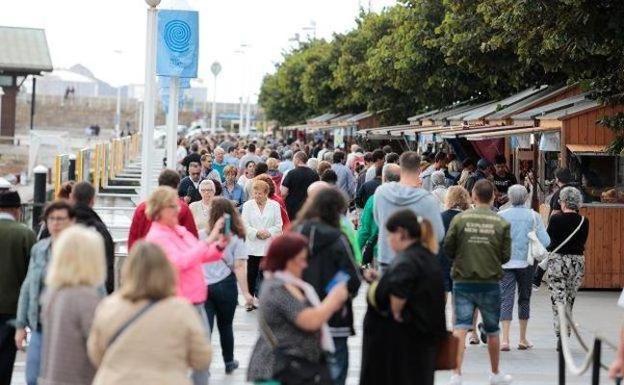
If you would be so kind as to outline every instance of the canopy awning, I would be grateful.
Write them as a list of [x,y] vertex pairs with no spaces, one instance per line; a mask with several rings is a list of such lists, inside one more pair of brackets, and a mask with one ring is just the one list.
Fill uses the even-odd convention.
[[610,156],[613,154],[608,153],[605,145],[597,145],[575,144],[567,144],[566,146],[568,150],[577,155],[581,155],[604,156]]
[[444,133],[440,136],[444,139],[454,139],[462,137],[467,137],[471,135],[481,134],[488,133],[511,130],[512,129],[520,129],[529,128],[533,127],[533,124],[526,124],[522,125],[504,125],[482,126],[476,126],[473,128],[466,128],[454,130]]
[[372,135],[390,135],[390,132],[406,130],[415,126],[407,124],[405,125],[399,125],[379,127],[372,128],[360,130],[356,133],[359,135],[363,135],[367,136]]
[[475,133],[464,136],[468,140],[475,141],[493,139],[508,137],[519,135],[533,134],[551,132],[555,132],[560,130],[559,128],[545,127],[540,127],[520,128],[523,126],[514,126],[514,129],[506,129],[494,131],[479,133]]

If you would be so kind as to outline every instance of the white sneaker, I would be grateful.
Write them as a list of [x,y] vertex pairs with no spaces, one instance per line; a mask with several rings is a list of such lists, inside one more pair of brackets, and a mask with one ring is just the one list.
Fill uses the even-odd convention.
[[512,379],[511,375],[505,374],[500,372],[497,374],[491,374],[490,377],[490,385],[508,385],[512,383]]
[[460,374],[452,374],[452,375],[448,384],[449,385],[462,385],[462,378]]

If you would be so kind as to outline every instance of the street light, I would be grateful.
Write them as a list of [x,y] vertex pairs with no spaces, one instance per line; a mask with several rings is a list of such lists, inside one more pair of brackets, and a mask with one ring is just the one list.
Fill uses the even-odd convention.
[[222,69],[221,63],[215,61],[211,66],[211,71],[214,77],[213,100],[212,106],[211,123],[211,133],[214,135],[216,132],[216,108],[217,86],[217,78]]
[[155,120],[155,79],[156,57],[157,7],[160,3],[160,0],[145,0],[148,6],[147,13],[146,42],[145,79],[144,91],[143,114],[142,136],[141,191],[141,198],[145,200],[151,191],[153,162],[153,135]]
[[[116,114],[115,117],[115,132],[116,138],[120,136],[121,112],[121,81],[117,88]],[[114,50],[114,53],[118,55],[118,60],[119,58],[118,64],[119,64],[118,68],[120,75],[122,72],[122,50]]]
[[239,48],[233,53],[242,55],[241,62],[242,73],[241,78],[241,92],[239,114],[239,134],[243,134],[246,132],[244,127],[244,101],[246,85],[246,48],[250,47],[248,44],[242,43]]
[[[309,26],[301,28],[303,29],[301,30],[308,31],[312,31],[314,41],[315,39],[316,41],[316,34],[317,26],[315,21],[313,20],[311,20]],[[308,36],[308,41],[309,39],[309,34]]]

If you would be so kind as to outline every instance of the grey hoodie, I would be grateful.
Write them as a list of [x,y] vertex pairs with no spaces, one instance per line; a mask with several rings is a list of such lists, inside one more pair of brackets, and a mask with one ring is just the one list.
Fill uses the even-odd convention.
[[375,192],[375,203],[373,211],[374,218],[379,227],[378,244],[378,261],[381,263],[389,263],[395,258],[395,253],[390,247],[387,241],[388,232],[385,226],[387,219],[395,212],[402,209],[410,209],[420,216],[430,221],[438,242],[443,240],[445,232],[440,212],[439,203],[433,195],[422,188],[412,187],[402,185],[398,182],[391,182],[380,185]]

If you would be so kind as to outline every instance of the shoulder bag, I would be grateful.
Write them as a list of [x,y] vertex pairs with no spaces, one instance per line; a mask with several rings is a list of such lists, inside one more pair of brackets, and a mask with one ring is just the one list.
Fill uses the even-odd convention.
[[579,224],[576,228],[560,245],[547,255],[547,257],[539,263],[539,267],[544,270],[546,270],[548,266],[548,262],[552,257],[555,254],[565,245],[569,242],[574,235],[579,231],[583,224],[585,220],[586,219],[582,216],[581,215],[581,220]]
[[113,335],[107,344],[107,348],[111,346],[128,328],[130,326],[159,301],[152,300],[147,304],[143,307],[122,325]]
[[537,235],[537,221],[534,213],[530,208],[531,213],[533,225],[531,230],[527,233],[528,241],[528,250],[527,261],[530,267],[533,265],[535,261],[541,262],[548,254],[548,252],[539,239]]
[[262,314],[258,312],[258,319],[262,332],[272,348],[275,356],[273,368],[273,376],[272,380],[276,380],[283,385],[332,385],[333,383],[324,354],[319,362],[314,362],[302,357],[294,355],[282,347],[279,346],[279,342],[266,322]]

